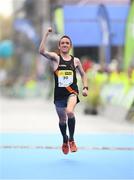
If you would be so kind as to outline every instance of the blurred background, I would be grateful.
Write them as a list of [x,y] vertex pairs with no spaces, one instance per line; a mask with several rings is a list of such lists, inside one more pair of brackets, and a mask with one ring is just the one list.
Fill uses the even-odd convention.
[[[34,98],[46,100],[53,98],[53,76],[48,61],[41,57],[38,51],[39,45],[44,32],[50,25],[53,29],[53,33],[48,39],[47,45],[49,50],[57,51],[57,42],[60,36],[66,34],[71,37],[73,43],[73,47],[72,51],[73,55],[80,58],[84,69],[87,74],[89,83],[89,94],[87,98],[83,98],[80,93],[80,98],[82,99],[83,113],[97,116],[102,114],[110,118],[124,119],[129,122],[134,122],[134,0],[47,0],[0,0],[0,97],[8,100],[17,99],[21,100]],[[83,87],[78,76],[78,84],[80,89]]]
[[[134,92],[134,0],[0,0],[0,179],[87,179],[134,179]],[[45,31],[50,26],[54,29],[47,41],[47,49],[51,51],[57,51],[57,44],[60,37],[65,34],[71,37],[73,43],[72,54],[80,59],[88,78],[89,93],[87,98],[81,96],[82,84],[78,73],[78,84],[80,91],[79,97],[81,102],[77,105],[75,110],[76,124],[76,141],[79,149],[78,153],[72,155],[71,153],[65,157],[59,149],[62,141],[62,136],[60,135],[58,119],[53,102],[53,86],[54,88],[53,74],[48,60],[41,56],[38,51],[40,42]]]

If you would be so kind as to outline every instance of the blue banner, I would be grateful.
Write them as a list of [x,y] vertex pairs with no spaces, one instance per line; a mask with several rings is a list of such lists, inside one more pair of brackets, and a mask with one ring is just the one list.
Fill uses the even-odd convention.
[[36,46],[37,45],[39,44],[39,38],[36,32],[34,27],[31,22],[27,19],[16,19],[14,22],[14,27],[16,30],[26,34],[28,38],[32,40]]
[[106,64],[109,64],[111,60],[111,32],[109,16],[106,8],[103,4],[101,4],[98,9],[98,18],[101,28],[101,35],[102,39],[101,40],[101,44],[104,48],[105,52],[105,58]]

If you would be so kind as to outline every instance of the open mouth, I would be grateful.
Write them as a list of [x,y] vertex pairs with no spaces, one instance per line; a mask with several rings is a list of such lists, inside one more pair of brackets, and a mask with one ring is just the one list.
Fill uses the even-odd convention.
[[68,50],[68,47],[64,47],[61,49],[65,50]]

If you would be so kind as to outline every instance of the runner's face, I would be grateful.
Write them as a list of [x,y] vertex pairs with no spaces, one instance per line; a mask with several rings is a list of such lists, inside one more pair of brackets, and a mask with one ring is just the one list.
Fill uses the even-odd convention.
[[59,48],[62,53],[68,53],[71,48],[71,43],[69,39],[67,38],[62,38],[60,41]]

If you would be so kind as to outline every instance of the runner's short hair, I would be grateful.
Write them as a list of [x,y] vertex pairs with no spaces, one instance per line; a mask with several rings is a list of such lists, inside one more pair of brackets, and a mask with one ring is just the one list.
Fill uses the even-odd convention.
[[70,37],[66,35],[64,35],[60,38],[59,43],[60,46],[60,43],[63,38],[65,38],[69,39],[71,45],[72,45],[72,41]]

